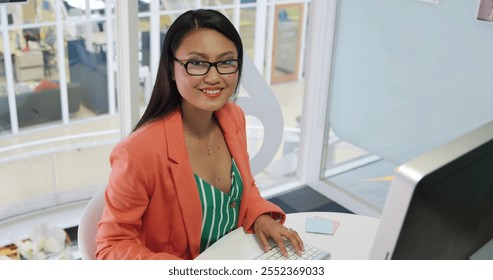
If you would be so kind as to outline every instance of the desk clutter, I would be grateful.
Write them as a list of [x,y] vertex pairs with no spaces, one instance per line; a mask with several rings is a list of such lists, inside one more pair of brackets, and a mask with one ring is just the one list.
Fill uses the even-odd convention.
[[60,260],[64,259],[68,260],[75,259],[80,259],[76,237],[77,231],[77,227],[62,229],[44,223],[35,226],[30,230],[28,238],[21,240],[12,235],[13,243],[2,247],[0,247],[0,260]]

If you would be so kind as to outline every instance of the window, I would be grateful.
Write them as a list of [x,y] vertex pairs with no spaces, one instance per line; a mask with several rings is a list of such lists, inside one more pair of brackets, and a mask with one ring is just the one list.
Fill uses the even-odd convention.
[[[320,149],[322,168],[318,175],[318,188],[332,199],[358,214],[378,216],[383,208],[392,177],[394,168],[493,119],[491,108],[493,85],[489,81],[493,71],[493,59],[488,54],[492,51],[488,47],[492,42],[487,29],[473,17],[463,16],[463,11],[478,9],[477,2],[457,2],[452,5],[425,5],[419,1],[378,3],[367,5],[365,1],[337,1],[337,23],[329,20],[326,25],[317,20],[317,34],[332,34],[335,39],[328,45],[334,49],[332,58],[325,58],[322,51],[316,48],[319,61],[331,65],[324,83],[330,99],[320,101],[327,105],[327,111],[319,111],[325,118],[319,124],[317,132],[325,140],[316,144]],[[322,26],[330,26],[328,31],[321,31]],[[484,38],[480,43],[471,38]],[[468,57],[456,61],[456,57]],[[437,16],[444,20],[436,21]],[[336,11],[334,6],[329,11]],[[467,41],[467,48],[462,44]]]

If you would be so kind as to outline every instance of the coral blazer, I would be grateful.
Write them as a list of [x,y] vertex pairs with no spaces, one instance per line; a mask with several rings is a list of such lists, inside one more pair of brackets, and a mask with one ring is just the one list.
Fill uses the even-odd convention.
[[[183,132],[181,111],[178,109],[170,114],[139,129],[115,147],[110,156],[111,172],[109,182],[105,194],[105,206],[96,237],[97,248],[96,255],[99,259],[192,259],[200,254],[200,249],[202,214],[200,198],[187,152]],[[242,110],[235,104],[229,103],[214,113],[219,123],[231,154],[236,162],[244,184],[237,227],[243,226],[244,230],[252,234],[254,222],[259,215],[269,213],[283,223],[286,216],[279,207],[262,198],[256,186],[250,170],[246,139],[245,118]]]

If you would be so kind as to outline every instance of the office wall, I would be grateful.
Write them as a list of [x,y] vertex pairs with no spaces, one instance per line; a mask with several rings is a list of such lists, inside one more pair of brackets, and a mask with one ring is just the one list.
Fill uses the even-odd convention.
[[416,0],[352,0],[338,2],[338,18],[332,70],[330,120],[332,128],[339,137],[390,161],[399,164],[476,127],[493,119],[493,24],[476,20],[480,0],[440,0],[439,5],[429,4]]

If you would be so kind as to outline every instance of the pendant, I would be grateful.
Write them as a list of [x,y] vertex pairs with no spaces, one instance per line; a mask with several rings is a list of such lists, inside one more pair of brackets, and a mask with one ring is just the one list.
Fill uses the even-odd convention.
[[208,144],[208,155],[212,155],[213,150],[212,149]]

